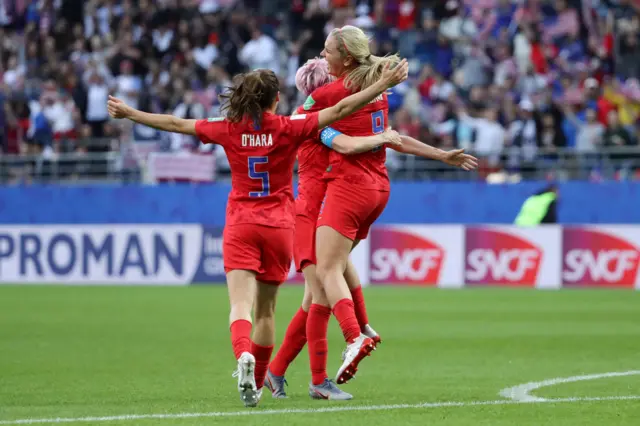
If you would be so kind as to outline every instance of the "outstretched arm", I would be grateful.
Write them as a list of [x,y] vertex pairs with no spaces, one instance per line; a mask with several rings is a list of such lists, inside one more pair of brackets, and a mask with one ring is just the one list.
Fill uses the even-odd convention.
[[400,146],[389,146],[393,149],[400,152],[438,161],[457,167],[461,168],[468,171],[476,169],[478,165],[477,159],[473,156],[464,153],[464,149],[445,151],[434,147],[408,136],[402,135],[400,136],[402,143]]
[[357,111],[383,93],[388,89],[397,85],[406,80],[408,76],[408,62],[404,58],[394,69],[386,68],[383,72],[381,79],[371,86],[342,100],[335,105],[331,107],[321,110],[318,117],[318,130],[330,125],[334,122],[340,120]]
[[352,137],[344,134],[332,128],[328,127],[323,130],[320,135],[320,141],[329,148],[343,154],[350,155],[370,151],[385,144],[396,147],[401,145],[401,140],[396,131],[388,130],[381,134],[372,136],[360,137]]
[[171,115],[146,113],[130,107],[121,100],[109,95],[108,106],[108,112],[112,118],[121,119],[128,119],[134,122],[138,123],[160,130],[169,132],[186,134],[196,136],[196,119],[182,119]]

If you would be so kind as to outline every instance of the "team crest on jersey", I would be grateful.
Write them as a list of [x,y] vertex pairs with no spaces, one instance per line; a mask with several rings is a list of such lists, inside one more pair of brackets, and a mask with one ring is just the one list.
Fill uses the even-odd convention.
[[224,121],[225,118],[223,117],[214,117],[206,119],[208,120],[206,121],[210,122],[217,122]]
[[315,105],[315,100],[311,97],[313,96],[308,96],[303,105],[303,109],[305,110],[309,110],[310,109]]

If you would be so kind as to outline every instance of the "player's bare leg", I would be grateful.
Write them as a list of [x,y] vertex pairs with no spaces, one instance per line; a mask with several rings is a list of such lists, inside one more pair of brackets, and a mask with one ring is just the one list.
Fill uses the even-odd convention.
[[[355,266],[349,257],[344,274],[345,279],[350,291],[354,305],[355,313],[362,333],[368,337],[372,338],[377,346],[381,341],[381,339],[377,332],[369,325],[369,321],[361,283]],[[354,247],[358,244],[358,240],[354,245]]]
[[339,369],[336,378],[337,384],[345,383],[355,376],[359,363],[375,348],[375,341],[361,333],[350,292],[344,276],[350,251],[353,247],[353,241],[347,238],[329,226],[320,226],[317,230],[316,240],[317,274],[330,304],[342,330],[347,346],[343,354],[343,363]]
[[327,337],[328,325],[331,314],[329,303],[321,283],[317,278],[315,265],[311,265],[304,270],[305,280],[312,294],[312,303],[310,307],[306,328],[308,339],[308,347],[310,366],[312,377],[309,386],[309,396],[314,399],[346,400],[353,399],[351,395],[339,389],[328,377],[327,372],[328,346]]
[[[301,306],[302,310],[308,313],[313,300],[312,292],[307,280],[307,275],[312,274],[315,278],[315,265],[309,265],[309,267],[304,269],[303,271],[303,275],[305,278],[305,282],[303,298]],[[313,268],[305,274],[305,271],[310,267]]]
[[241,399],[245,406],[256,406],[259,400],[259,395],[255,379],[255,371],[256,361],[251,352],[251,333],[252,329],[251,318],[251,313],[256,293],[257,284],[254,272],[243,270],[234,270],[227,273],[227,282],[230,304],[230,325],[232,345],[237,361],[237,368],[233,376],[238,378],[238,389]]
[[[271,391],[274,398],[286,398],[285,383],[286,385],[285,374],[289,366],[302,350],[307,342],[306,327],[309,309],[312,302],[312,294],[306,279],[305,282],[304,294],[301,306],[292,319],[286,331],[284,340],[276,355],[270,364],[267,373],[265,381],[265,386]],[[314,265],[309,265],[303,271],[303,275],[305,270]]]

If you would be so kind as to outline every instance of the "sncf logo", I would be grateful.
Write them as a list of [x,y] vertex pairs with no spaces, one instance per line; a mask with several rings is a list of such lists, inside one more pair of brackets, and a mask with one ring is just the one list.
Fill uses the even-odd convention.
[[563,283],[567,285],[634,286],[640,264],[640,254],[639,249],[626,240],[611,234],[583,228],[564,228],[563,233],[563,270],[562,275]]
[[467,228],[466,235],[465,279],[468,284],[486,284],[529,285],[533,286],[537,281],[542,258],[542,252],[537,246],[525,239],[515,235],[498,230],[482,228]]
[[422,285],[427,284],[437,285],[439,279],[445,255],[444,250],[440,246],[429,240],[417,235],[390,228],[373,228],[371,235],[371,278],[373,282],[384,283],[401,283]]

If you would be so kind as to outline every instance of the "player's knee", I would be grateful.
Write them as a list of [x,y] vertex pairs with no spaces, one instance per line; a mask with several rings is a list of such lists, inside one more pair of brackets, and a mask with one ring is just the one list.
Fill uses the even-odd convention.
[[316,276],[319,281],[321,285],[324,285],[329,275],[330,269],[328,264],[324,263],[320,263],[317,265],[316,272]]
[[265,330],[274,330],[275,326],[275,315],[269,316],[259,316],[255,315],[253,322],[253,326],[255,330],[262,330],[262,332],[258,331],[257,332],[261,333]]
[[324,286],[326,281],[332,277],[344,275],[343,274],[345,270],[348,257],[346,259],[342,259],[341,256],[333,254],[322,259],[318,258],[318,262],[316,268],[316,276]]
[[338,276],[342,275],[342,270],[339,264],[331,262],[324,262],[321,264],[319,263],[316,269],[316,274],[318,279],[322,285],[324,287],[330,280],[334,279]]
[[275,299],[271,300],[265,300],[257,302],[255,307],[254,316],[256,321],[264,319],[275,318]]

